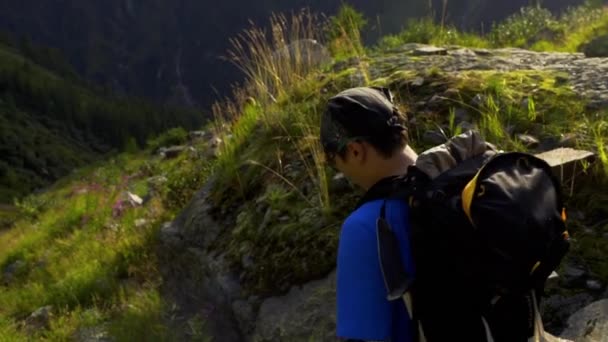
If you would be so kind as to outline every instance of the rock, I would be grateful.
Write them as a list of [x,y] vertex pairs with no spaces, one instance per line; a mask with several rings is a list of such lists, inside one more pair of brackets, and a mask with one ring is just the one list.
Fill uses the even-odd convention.
[[541,310],[543,313],[543,320],[546,330],[549,330],[553,332],[561,332],[565,328],[565,324],[567,320],[573,313],[591,303],[594,301],[594,297],[587,293],[579,293],[572,296],[566,296],[558,294],[546,298],[541,301]]
[[306,208],[300,211],[298,218],[298,222],[302,224],[303,225],[310,225],[312,226],[321,219],[321,214],[318,208]]
[[254,261],[251,255],[249,254],[244,254],[241,258],[241,265],[245,270],[250,269],[253,267],[254,267]]
[[17,260],[7,266],[4,271],[2,277],[2,281],[5,285],[9,285],[13,280],[16,274],[20,272],[25,268],[27,264],[23,261],[21,260]]
[[172,159],[177,157],[178,156],[188,148],[185,146],[171,146],[173,147],[159,149],[159,154],[165,159]]
[[455,124],[458,124],[464,121],[466,121],[470,122],[472,118],[471,114],[466,109],[459,107],[454,110],[454,120]]
[[575,341],[560,338],[553,335],[547,332],[544,332],[544,335],[542,339],[541,338],[541,342],[573,342]]
[[442,106],[446,100],[443,96],[435,94],[427,101],[427,106],[430,108],[437,108]]
[[219,147],[222,143],[223,142],[221,138],[217,137],[212,137],[214,138],[210,139],[208,143],[209,147],[214,148],[215,148]]
[[188,133],[190,141],[191,140],[205,140],[210,138],[210,134],[212,134],[207,132],[200,130],[202,131],[192,131]]
[[471,101],[471,105],[474,107],[478,108],[486,104],[487,100],[486,96],[482,94],[476,94]]
[[200,155],[198,151],[195,147],[191,146],[190,145],[187,149],[189,153],[189,156],[193,159],[197,159],[201,156]]
[[426,107],[427,103],[426,101],[418,101],[415,103],[415,107],[418,108],[422,108]]
[[438,145],[442,144],[446,142],[446,137],[441,133],[437,131],[431,130],[424,132],[423,139],[424,143],[432,145]]
[[[232,302],[244,298],[244,294],[240,287],[238,270],[234,269],[232,261],[227,259],[222,250],[217,248],[219,234],[226,231],[228,225],[235,222],[226,221],[225,216],[214,204],[211,199],[211,194],[215,187],[215,180],[213,176],[194,197],[181,213],[169,224],[165,224],[161,230],[161,248],[159,248],[160,271],[163,278],[163,298],[176,307],[172,314],[177,333],[189,330],[188,321],[194,318],[203,318],[205,325],[205,335],[214,341],[231,342],[243,341],[245,337],[240,331],[239,325],[232,309]],[[185,336],[179,337],[175,340],[190,340]],[[238,212],[238,208],[227,208],[233,212]]]
[[539,144],[539,140],[533,136],[532,135],[524,134],[517,134],[516,137],[517,140],[523,143],[526,147],[530,148],[534,148],[538,146]]
[[251,334],[255,328],[254,324],[255,320],[255,316],[252,305],[249,301],[237,300],[232,303],[232,310],[239,325],[241,332],[245,334]]
[[565,265],[564,270],[562,274],[565,278],[576,279],[580,278],[586,275],[586,270],[578,266],[572,264],[569,264]]
[[237,298],[240,294],[240,285],[238,276],[230,271],[224,255],[218,255],[220,256],[207,258],[206,260],[208,264],[208,271],[210,275],[212,275],[211,279],[218,288],[221,294],[227,298]]
[[35,311],[26,319],[24,323],[26,331],[30,334],[38,332],[41,330],[48,330],[50,327],[50,318],[52,310],[52,306],[45,306],[40,308]]
[[464,131],[475,130],[477,129],[475,125],[470,123],[471,122],[465,121],[461,121],[463,122],[458,123],[458,126],[460,126],[463,132]]
[[413,51],[413,55],[416,56],[421,56],[440,55],[447,55],[447,51],[445,48],[441,48],[432,46],[424,46],[426,47],[421,47],[417,48]]
[[569,133],[561,135],[559,142],[558,141],[557,147],[562,147],[575,148],[577,144],[578,138],[576,134],[572,133]]
[[148,224],[148,220],[144,219],[136,219],[134,223],[136,228],[140,228]]
[[472,50],[476,55],[483,56],[491,56],[492,54],[492,52],[491,51],[487,49],[477,48]]
[[423,85],[425,81],[424,78],[420,77],[416,77],[409,83],[410,85],[415,87],[419,87]]
[[546,151],[562,147],[575,148],[577,144],[578,138],[576,134],[572,133],[568,133],[559,135],[561,136],[544,138],[540,143],[540,150]]
[[598,291],[602,289],[602,283],[599,281],[594,279],[590,279],[586,281],[586,285],[588,289],[595,291]]
[[447,99],[452,99],[454,100],[459,98],[460,96],[460,92],[458,89],[454,88],[448,88],[441,96]]
[[560,336],[562,338],[571,339],[580,342],[605,342],[608,337],[608,299],[603,299],[589,305],[573,314],[568,320],[567,324],[568,326]]
[[110,336],[107,325],[100,325],[102,326],[87,327],[78,329],[78,331],[74,334],[73,339],[77,342],[111,342],[115,340]]
[[273,219],[274,211],[273,209],[269,207],[266,211],[264,215],[261,223],[258,228],[259,231],[263,231],[264,230],[269,226]]
[[215,147],[207,149],[205,154],[204,155],[205,158],[212,159],[217,159],[221,154],[221,149],[218,145],[218,147]]
[[168,181],[168,178],[165,176],[155,176],[147,179],[147,183],[149,188],[157,190],[160,186]]
[[546,162],[551,166],[554,173],[562,182],[568,182],[580,172],[584,169],[580,164],[582,162],[592,162],[595,158],[595,154],[592,152],[582,150],[578,150],[570,148],[559,148],[552,150],[535,155]]
[[183,236],[182,236],[178,226],[175,225],[171,222],[167,222],[162,225],[160,232],[160,239],[162,243],[168,246],[174,247],[178,247],[182,244]]
[[261,305],[255,325],[255,330],[252,337],[252,341],[335,341],[335,284],[336,276],[334,271],[327,278],[311,282],[300,287],[292,287],[285,296],[266,299]]
[[130,192],[128,192],[127,195],[128,200],[132,206],[141,206],[143,203],[143,199],[137,195]]
[[470,49],[464,48],[460,48],[458,49],[449,51],[448,54],[457,57],[475,57],[476,55],[476,53]]

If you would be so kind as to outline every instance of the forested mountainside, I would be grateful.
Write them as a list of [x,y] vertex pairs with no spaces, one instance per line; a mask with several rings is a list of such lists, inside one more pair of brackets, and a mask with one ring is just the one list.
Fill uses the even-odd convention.
[[[12,203],[13,199],[49,185],[75,168],[89,163],[113,150],[122,150],[127,147],[145,146],[147,140],[173,127],[195,128],[203,122],[203,114],[193,110],[179,109],[161,106],[133,97],[119,99],[94,87],[89,87],[75,75],[59,57],[54,59],[52,51],[44,48],[32,49],[38,63],[11,47],[0,44],[0,203]],[[50,66],[52,70],[40,64]]]

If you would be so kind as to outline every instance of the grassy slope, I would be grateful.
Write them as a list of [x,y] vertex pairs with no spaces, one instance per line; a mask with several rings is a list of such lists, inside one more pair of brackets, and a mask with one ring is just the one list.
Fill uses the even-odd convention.
[[[152,159],[148,151],[137,154],[121,155],[102,165],[92,165],[61,181],[43,195],[28,198],[21,206],[20,219],[0,235],[0,270],[18,261],[20,265],[15,271],[8,287],[4,288],[0,297],[0,340],[14,341],[24,339],[26,335],[19,333],[16,322],[43,305],[52,305],[54,309],[51,332],[38,336],[50,340],[64,340],[70,338],[78,328],[106,324],[112,335],[124,341],[131,340],[170,339],[170,332],[164,330],[162,313],[163,307],[157,290],[160,284],[154,248],[160,223],[170,220],[176,209],[176,192],[188,198],[193,195],[189,191],[202,185],[201,181],[191,180],[187,190],[180,192],[183,172],[205,174],[198,161],[185,154],[174,160],[163,162],[158,158]],[[144,197],[151,191],[157,194],[143,207],[132,207],[123,202],[127,190]],[[159,175],[168,175],[168,181],[162,185],[175,191],[169,196],[159,187],[153,187],[147,178]]]
[[[256,260],[258,267],[245,271],[244,287],[251,292],[264,295],[281,292],[291,285],[321,276],[333,268],[340,222],[356,199],[357,192],[343,186],[336,188],[332,172],[322,164],[318,142],[318,119],[327,97],[348,86],[353,75],[364,68],[356,66],[338,73],[328,69],[292,82],[273,101],[236,101],[217,108],[237,114],[221,156],[211,166],[187,155],[166,163],[143,153],[121,155],[106,163],[88,167],[59,182],[44,194],[30,197],[21,203],[19,218],[15,221],[11,207],[0,213],[11,226],[10,230],[0,230],[0,271],[17,264],[11,283],[0,291],[0,341],[26,340],[26,334],[20,327],[22,319],[41,306],[53,304],[54,310],[49,331],[39,331],[38,339],[65,340],[81,329],[105,324],[111,336],[120,341],[139,340],[171,340],[171,333],[163,323],[168,310],[160,297],[158,267],[154,250],[160,224],[172,218],[212,172],[218,178],[212,198],[232,229],[226,229],[217,246],[227,252],[236,268],[244,256]],[[555,74],[530,72],[501,73],[485,71],[449,77],[433,72],[419,74],[431,82],[417,95],[409,94],[399,85],[416,74],[396,73],[369,83],[391,86],[405,107],[440,88],[452,87],[460,90],[462,104],[478,93],[486,94],[487,101],[473,113],[473,120],[487,138],[508,149],[525,149],[505,129],[507,125],[516,125],[518,130],[550,135],[574,131],[581,134],[580,147],[597,149],[605,145],[608,133],[606,113],[586,113],[583,104],[564,86],[555,84]],[[569,201],[570,209],[583,212],[589,220],[608,211],[608,197],[596,191],[599,186],[608,187],[608,160],[604,160],[604,168],[595,169],[592,175],[577,183],[576,193]],[[578,242],[574,255],[583,259],[597,278],[608,279],[608,270],[601,261],[608,249],[597,236],[608,231],[608,225],[598,226],[592,233],[585,230],[587,222],[574,220],[570,228]],[[426,129],[444,124],[448,133],[457,133],[448,105],[427,116],[417,116],[417,124],[412,128],[413,146],[419,150],[427,147],[420,138]],[[119,203],[127,190],[142,196],[151,191],[147,178],[165,174],[168,178],[144,207],[121,209]],[[528,96],[532,82],[540,89],[533,99],[536,106],[521,108],[521,100]],[[201,334],[194,323],[190,334]]]

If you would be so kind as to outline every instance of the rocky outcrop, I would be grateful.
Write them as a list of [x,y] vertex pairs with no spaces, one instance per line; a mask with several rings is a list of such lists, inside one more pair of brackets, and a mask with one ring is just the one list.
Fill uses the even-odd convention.
[[314,281],[301,287],[293,287],[286,296],[269,298],[262,303],[255,323],[255,329],[252,340],[257,341],[335,341],[335,283],[336,275],[333,271],[332,274],[325,279]]
[[[327,278],[311,282],[300,287],[293,287],[284,296],[263,298],[246,294],[239,282],[239,276],[227,262],[221,251],[214,251],[212,247],[225,227],[213,218],[212,211],[213,207],[209,201],[209,192],[213,185],[212,180],[197,194],[189,205],[175,220],[164,225],[160,233],[162,245],[159,251],[163,260],[161,270],[165,279],[163,293],[166,300],[173,304],[175,308],[173,326],[184,327],[192,317],[203,317],[205,324],[205,333],[217,340],[226,341],[308,341],[311,336],[317,341],[329,341],[334,338],[335,324],[335,273],[330,274]],[[186,334],[183,339],[189,340]]]
[[568,320],[568,327],[561,335],[562,338],[571,339],[577,342],[603,342],[608,341],[608,299],[603,299],[587,306],[573,314]]
[[[184,328],[192,318],[202,319],[205,323],[205,333],[220,341],[242,341],[242,336],[230,304],[240,296],[240,288],[237,275],[231,272],[230,268],[221,255],[208,250],[222,229],[221,225],[213,219],[210,213],[209,192],[213,183],[209,182],[202,190],[198,192],[185,210],[172,222],[165,224],[161,230],[162,247],[158,250],[162,260],[161,269],[164,278],[163,293],[165,299],[175,307],[175,318],[172,323],[178,332]],[[187,335],[181,338],[189,339]]]
[[371,79],[377,79],[391,74],[398,71],[419,70],[437,70],[438,72],[450,74],[464,71],[483,70],[507,71],[524,70],[541,70],[561,72],[565,75],[555,81],[568,83],[578,95],[588,98],[590,106],[600,108],[608,105],[608,85],[604,76],[608,71],[608,58],[586,58],[585,54],[578,53],[537,52],[515,48],[506,48],[493,50],[452,47],[441,48],[420,44],[406,44],[397,49],[371,56],[369,71]]

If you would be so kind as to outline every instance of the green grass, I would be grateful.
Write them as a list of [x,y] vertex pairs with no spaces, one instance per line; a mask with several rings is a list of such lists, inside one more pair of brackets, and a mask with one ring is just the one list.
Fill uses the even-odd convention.
[[448,26],[443,26],[435,22],[429,18],[410,20],[403,31],[395,35],[389,35],[384,37],[379,41],[378,46],[380,50],[388,50],[396,48],[408,43],[416,43],[438,45],[462,45],[462,46],[483,48],[491,46],[488,41],[477,35],[469,33],[461,32],[454,27]]
[[460,31],[451,25],[438,23],[431,18],[414,19],[408,22],[402,32],[384,37],[378,43],[377,48],[381,51],[393,49],[408,43],[422,43],[442,46],[447,45],[458,45],[467,47],[480,48],[520,47],[540,51],[578,52],[591,40],[599,35],[608,33],[608,9],[594,5],[587,4],[571,8],[559,17],[555,16],[545,8],[525,7],[502,22],[496,23],[488,33],[484,35]]
[[[85,328],[97,329],[101,327],[117,341],[148,340],[170,341],[174,339],[167,327],[163,314],[166,310],[159,292],[160,278],[156,257],[157,236],[160,225],[173,217],[182,207],[166,207],[168,191],[160,191],[143,207],[123,207],[120,213],[116,211],[125,191],[133,191],[142,196],[148,192],[146,178],[165,174],[177,174],[186,179],[196,179],[198,170],[190,165],[201,163],[185,154],[173,160],[163,161],[157,158],[151,159],[148,151],[135,154],[123,154],[102,165],[93,165],[78,172],[54,186],[43,194],[30,196],[17,204],[22,214],[11,227],[0,234],[0,271],[18,261],[21,265],[13,274],[9,285],[0,291],[0,340],[5,338],[14,341],[27,340],[26,333],[19,327],[23,319],[41,306],[52,305],[51,330],[38,332],[35,337],[42,340],[68,340]],[[174,197],[181,191],[186,198],[200,187],[202,180],[195,184],[187,184],[170,192]],[[173,179],[169,178],[162,186],[171,187]],[[146,219],[145,225],[137,226],[136,221]]]

